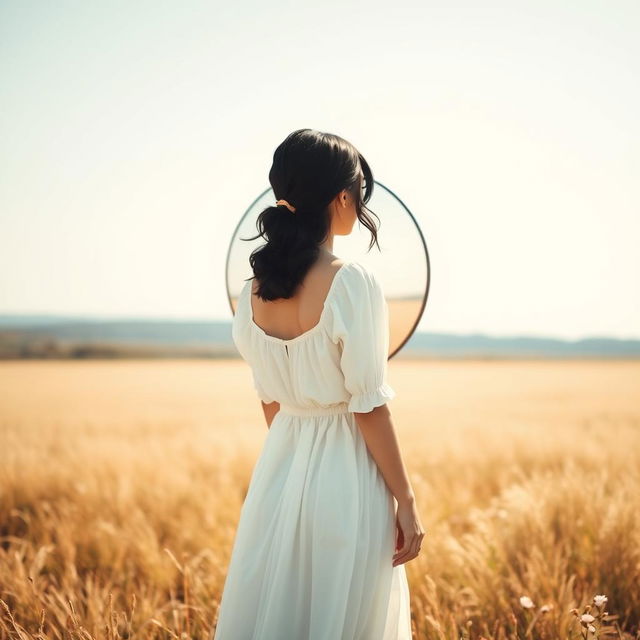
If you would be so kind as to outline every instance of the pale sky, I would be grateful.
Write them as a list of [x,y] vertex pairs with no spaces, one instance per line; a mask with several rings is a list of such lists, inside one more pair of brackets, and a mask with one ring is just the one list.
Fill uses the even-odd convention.
[[266,188],[274,148],[295,128],[309,127],[338,134],[353,142],[367,158],[376,178],[400,196],[418,220],[427,242],[432,269],[429,299],[419,330],[504,335],[640,337],[640,119],[640,5],[636,0],[528,1],[500,0],[483,7],[477,2],[315,2],[302,7],[294,2],[7,2],[0,3],[0,313],[60,313],[122,317],[231,318],[224,281],[225,254],[236,223],[254,198]]

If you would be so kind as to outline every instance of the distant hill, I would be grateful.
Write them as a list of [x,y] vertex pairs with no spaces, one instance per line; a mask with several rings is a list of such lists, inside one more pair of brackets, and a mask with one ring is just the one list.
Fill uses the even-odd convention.
[[407,344],[412,351],[445,357],[463,356],[496,357],[624,357],[634,358],[640,357],[640,340],[627,340],[604,337],[594,337],[577,340],[569,340],[528,336],[493,337],[478,333],[463,335],[417,332],[412,336]]
[[[231,339],[231,321],[123,319],[44,315],[0,315],[0,359],[38,358],[147,357],[233,357],[239,355]],[[537,358],[569,357],[640,358],[640,340],[626,340],[604,337],[595,337],[578,340],[568,340],[527,336],[509,337],[493,337],[478,333],[465,335],[416,332],[398,354],[402,357],[473,358]]]

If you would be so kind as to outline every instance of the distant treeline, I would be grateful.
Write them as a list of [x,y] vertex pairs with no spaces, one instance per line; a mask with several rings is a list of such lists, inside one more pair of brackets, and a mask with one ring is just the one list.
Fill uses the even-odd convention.
[[[152,358],[218,358],[239,357],[231,335],[231,323],[227,321],[142,319],[92,319],[68,317],[30,316],[0,316],[0,359],[29,359]],[[631,359],[640,357],[640,340],[611,338],[606,336],[567,340],[550,337],[528,336],[491,336],[479,333],[460,335],[419,331],[414,333],[397,355],[403,358],[499,359],[532,358],[608,358]]]
[[27,359],[79,359],[158,358],[173,358],[177,357],[198,358],[211,358],[234,357],[238,355],[235,348],[189,346],[160,344],[103,343],[95,342],[88,343],[69,341],[61,341],[50,337],[42,338],[35,338],[31,335],[22,335],[12,332],[0,331],[0,360]]

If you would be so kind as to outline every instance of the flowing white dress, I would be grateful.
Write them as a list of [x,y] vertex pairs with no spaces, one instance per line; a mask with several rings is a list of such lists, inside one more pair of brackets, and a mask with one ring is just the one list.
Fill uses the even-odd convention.
[[232,337],[240,354],[251,366],[256,393],[266,404],[277,400],[281,405],[269,428],[242,507],[218,614],[213,640],[411,640],[409,590],[404,565],[391,566],[396,540],[395,515],[397,504],[368,449],[352,412],[366,412],[393,399],[396,394],[386,381],[389,338],[388,308],[379,279],[359,262],[345,262],[334,275],[318,324],[291,340],[270,336],[252,320],[251,279],[242,288],[233,320]]

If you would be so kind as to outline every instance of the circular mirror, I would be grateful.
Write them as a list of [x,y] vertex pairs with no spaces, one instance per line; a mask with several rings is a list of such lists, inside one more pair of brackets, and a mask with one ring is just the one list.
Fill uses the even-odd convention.
[[[350,236],[334,236],[333,253],[344,260],[358,262],[375,273],[382,283],[389,310],[389,358],[396,354],[409,339],[415,330],[424,311],[429,291],[430,275],[429,257],[424,237],[413,215],[400,199],[389,189],[375,180],[372,195],[366,207],[378,217],[372,216],[378,227],[378,242],[380,249],[375,245],[369,250],[371,234],[358,220]],[[247,278],[253,275],[249,261],[250,253],[265,242],[261,237],[248,241],[243,239],[257,235],[257,218],[261,211],[275,202],[273,190],[269,187],[253,201],[240,220],[233,234],[227,254],[226,271],[226,284],[231,311],[235,314],[238,297]]]

